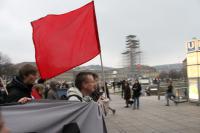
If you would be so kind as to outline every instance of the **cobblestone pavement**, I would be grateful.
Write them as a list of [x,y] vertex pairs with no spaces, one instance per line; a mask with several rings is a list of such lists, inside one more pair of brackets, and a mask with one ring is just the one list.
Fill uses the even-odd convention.
[[130,108],[124,108],[125,104],[124,100],[119,96],[117,95],[111,95],[112,100],[111,102],[111,106],[117,110],[116,115],[114,116],[110,114],[107,116],[106,121],[107,127],[108,129],[108,133],[200,133],[200,107],[192,104],[186,103],[181,103],[176,106],[172,103],[171,102],[171,106],[165,106],[165,100],[163,96],[159,102],[157,99],[158,98],[154,96],[148,97],[141,97],[141,105],[140,110],[133,110]]

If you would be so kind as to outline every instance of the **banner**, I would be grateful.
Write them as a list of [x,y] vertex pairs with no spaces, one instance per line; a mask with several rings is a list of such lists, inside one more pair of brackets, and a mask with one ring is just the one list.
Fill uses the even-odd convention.
[[21,105],[6,106],[2,106],[2,114],[4,118],[6,126],[10,129],[12,133],[25,133],[29,132],[34,133],[107,133],[107,130],[105,124],[103,115],[100,108],[97,104],[93,102],[87,103],[74,102],[64,101],[56,101],[44,100],[37,102],[32,102],[27,104]]

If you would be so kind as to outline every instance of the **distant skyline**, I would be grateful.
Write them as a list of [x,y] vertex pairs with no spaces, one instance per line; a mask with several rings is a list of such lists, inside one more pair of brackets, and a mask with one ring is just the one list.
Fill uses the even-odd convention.
[[[137,36],[141,43],[142,57],[142,64],[153,66],[156,65],[180,63],[186,58],[185,42],[190,40],[194,37],[200,38],[200,19],[199,15],[200,11],[200,0],[153,0],[149,1],[145,0],[128,0],[124,1],[118,0],[95,0],[96,11],[101,44],[104,64],[105,66],[114,67],[122,67],[122,58],[121,54],[125,49],[125,37],[130,34],[137,35]],[[40,18],[49,14],[62,14],[78,8],[90,2],[92,0],[78,0],[72,1],[61,0],[57,1],[47,0],[0,0],[0,52],[1,52],[7,55],[11,58],[13,63],[18,63],[28,61],[34,62],[34,48],[32,38],[32,29],[30,23],[32,21]],[[100,64],[99,56],[84,65]]]

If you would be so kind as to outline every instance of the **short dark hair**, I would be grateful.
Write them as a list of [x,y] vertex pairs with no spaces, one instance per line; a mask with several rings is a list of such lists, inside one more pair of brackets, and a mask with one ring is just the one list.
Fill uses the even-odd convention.
[[80,72],[80,73],[76,75],[75,84],[76,87],[80,90],[81,90],[82,84],[82,83],[86,81],[86,77],[90,75],[93,77],[95,76],[93,74],[95,73],[89,72]]
[[27,64],[23,66],[19,69],[19,77],[23,79],[24,79],[24,76],[32,75],[36,75],[37,73],[37,68],[35,66],[28,64]]

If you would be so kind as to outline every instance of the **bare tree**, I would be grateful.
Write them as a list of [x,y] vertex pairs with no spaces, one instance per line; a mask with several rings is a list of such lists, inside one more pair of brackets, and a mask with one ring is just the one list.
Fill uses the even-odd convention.
[[6,55],[5,55],[0,52],[0,65],[8,64],[11,63],[11,59]]
[[174,79],[181,79],[182,76],[181,71],[174,70],[170,70],[169,73],[169,78]]
[[11,62],[11,60],[8,56],[3,54],[0,52],[0,76],[6,76],[6,77],[15,75],[16,74],[16,70],[14,66]]
[[162,71],[162,73],[161,71],[159,75],[160,79],[162,79],[163,80],[169,78],[169,73],[164,71]]

